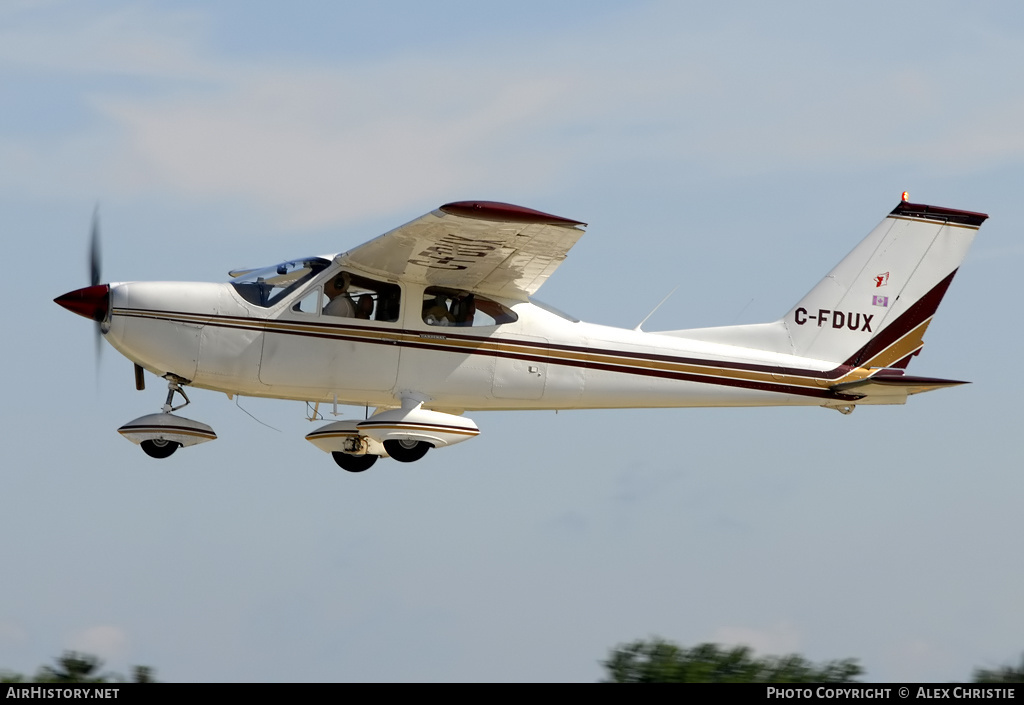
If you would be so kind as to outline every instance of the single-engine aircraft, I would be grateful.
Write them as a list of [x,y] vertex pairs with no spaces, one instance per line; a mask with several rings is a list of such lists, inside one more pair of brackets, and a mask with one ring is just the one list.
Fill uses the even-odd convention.
[[363,472],[383,456],[410,463],[428,452],[478,436],[479,428],[463,412],[484,410],[817,405],[849,414],[857,405],[904,404],[909,395],[965,383],[905,374],[906,365],[922,348],[923,336],[986,214],[912,203],[904,198],[864,240],[781,318],[769,323],[654,332],[584,323],[532,299],[583,233],[586,223],[504,203],[481,201],[452,202],[342,254],[306,257],[259,269],[232,271],[227,283],[139,282],[100,284],[96,216],[93,220],[92,285],[57,297],[57,304],[97,322],[99,335],[135,364],[137,388],[144,389],[144,369],[167,380],[168,393],[161,411],[130,421],[118,430],[152,457],[165,458],[178,449],[217,438],[211,426],[172,413],[188,403],[185,386],[241,395],[305,401],[312,405],[357,405],[376,409],[365,419],[330,422],[305,436],[347,471]]

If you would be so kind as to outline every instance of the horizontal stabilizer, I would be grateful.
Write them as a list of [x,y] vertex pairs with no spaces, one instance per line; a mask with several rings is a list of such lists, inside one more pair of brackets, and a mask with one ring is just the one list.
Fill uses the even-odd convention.
[[915,376],[906,376],[886,371],[869,378],[835,385],[831,389],[837,392],[867,396],[905,396],[969,383],[964,381],[952,380]]

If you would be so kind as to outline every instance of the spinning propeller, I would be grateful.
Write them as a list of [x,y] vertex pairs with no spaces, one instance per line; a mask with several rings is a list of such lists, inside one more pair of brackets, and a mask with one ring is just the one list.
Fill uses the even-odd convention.
[[[95,321],[94,335],[96,363],[98,367],[102,347],[101,336],[109,329],[110,305],[110,284],[101,284],[102,272],[99,215],[97,207],[94,211],[91,225],[88,258],[90,285],[64,294],[54,299],[55,303],[72,312]],[[140,384],[138,370],[136,374],[137,388]]]
[[[98,204],[94,209],[90,231],[89,257],[90,285],[94,287],[100,285],[102,270]],[[109,287],[107,287],[106,308],[103,312],[103,317],[97,320],[97,324],[94,329],[95,359],[98,367],[102,351],[101,335],[105,332],[104,327],[104,321],[109,313]]]
[[98,334],[103,332],[102,327],[109,317],[109,285],[99,283],[101,275],[98,209],[93,216],[89,257],[90,275],[90,286],[67,293],[54,299],[55,302],[68,310],[97,322],[101,326],[97,330]]

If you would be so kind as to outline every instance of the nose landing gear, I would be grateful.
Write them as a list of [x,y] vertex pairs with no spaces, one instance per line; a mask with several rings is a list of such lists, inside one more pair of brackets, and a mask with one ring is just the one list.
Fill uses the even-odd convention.
[[159,459],[167,458],[175,452],[182,444],[173,441],[169,441],[162,438],[156,438],[142,441],[139,444],[142,449],[148,456]]
[[[129,422],[117,430],[131,442],[138,444],[147,455],[154,458],[166,458],[173,454],[178,448],[190,446],[216,439],[216,435],[211,426],[171,413],[191,403],[181,386],[190,381],[169,373],[165,377],[168,381],[168,395],[160,413],[146,415]],[[180,394],[185,402],[177,407],[173,406],[174,394]]]

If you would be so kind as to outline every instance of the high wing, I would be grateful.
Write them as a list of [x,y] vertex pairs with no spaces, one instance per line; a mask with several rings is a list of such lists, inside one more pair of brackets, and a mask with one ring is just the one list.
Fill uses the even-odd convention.
[[478,201],[450,203],[336,257],[337,262],[373,275],[430,285],[453,287],[506,298],[522,299],[535,293],[565,258],[567,253],[583,233],[584,223],[505,203]]

